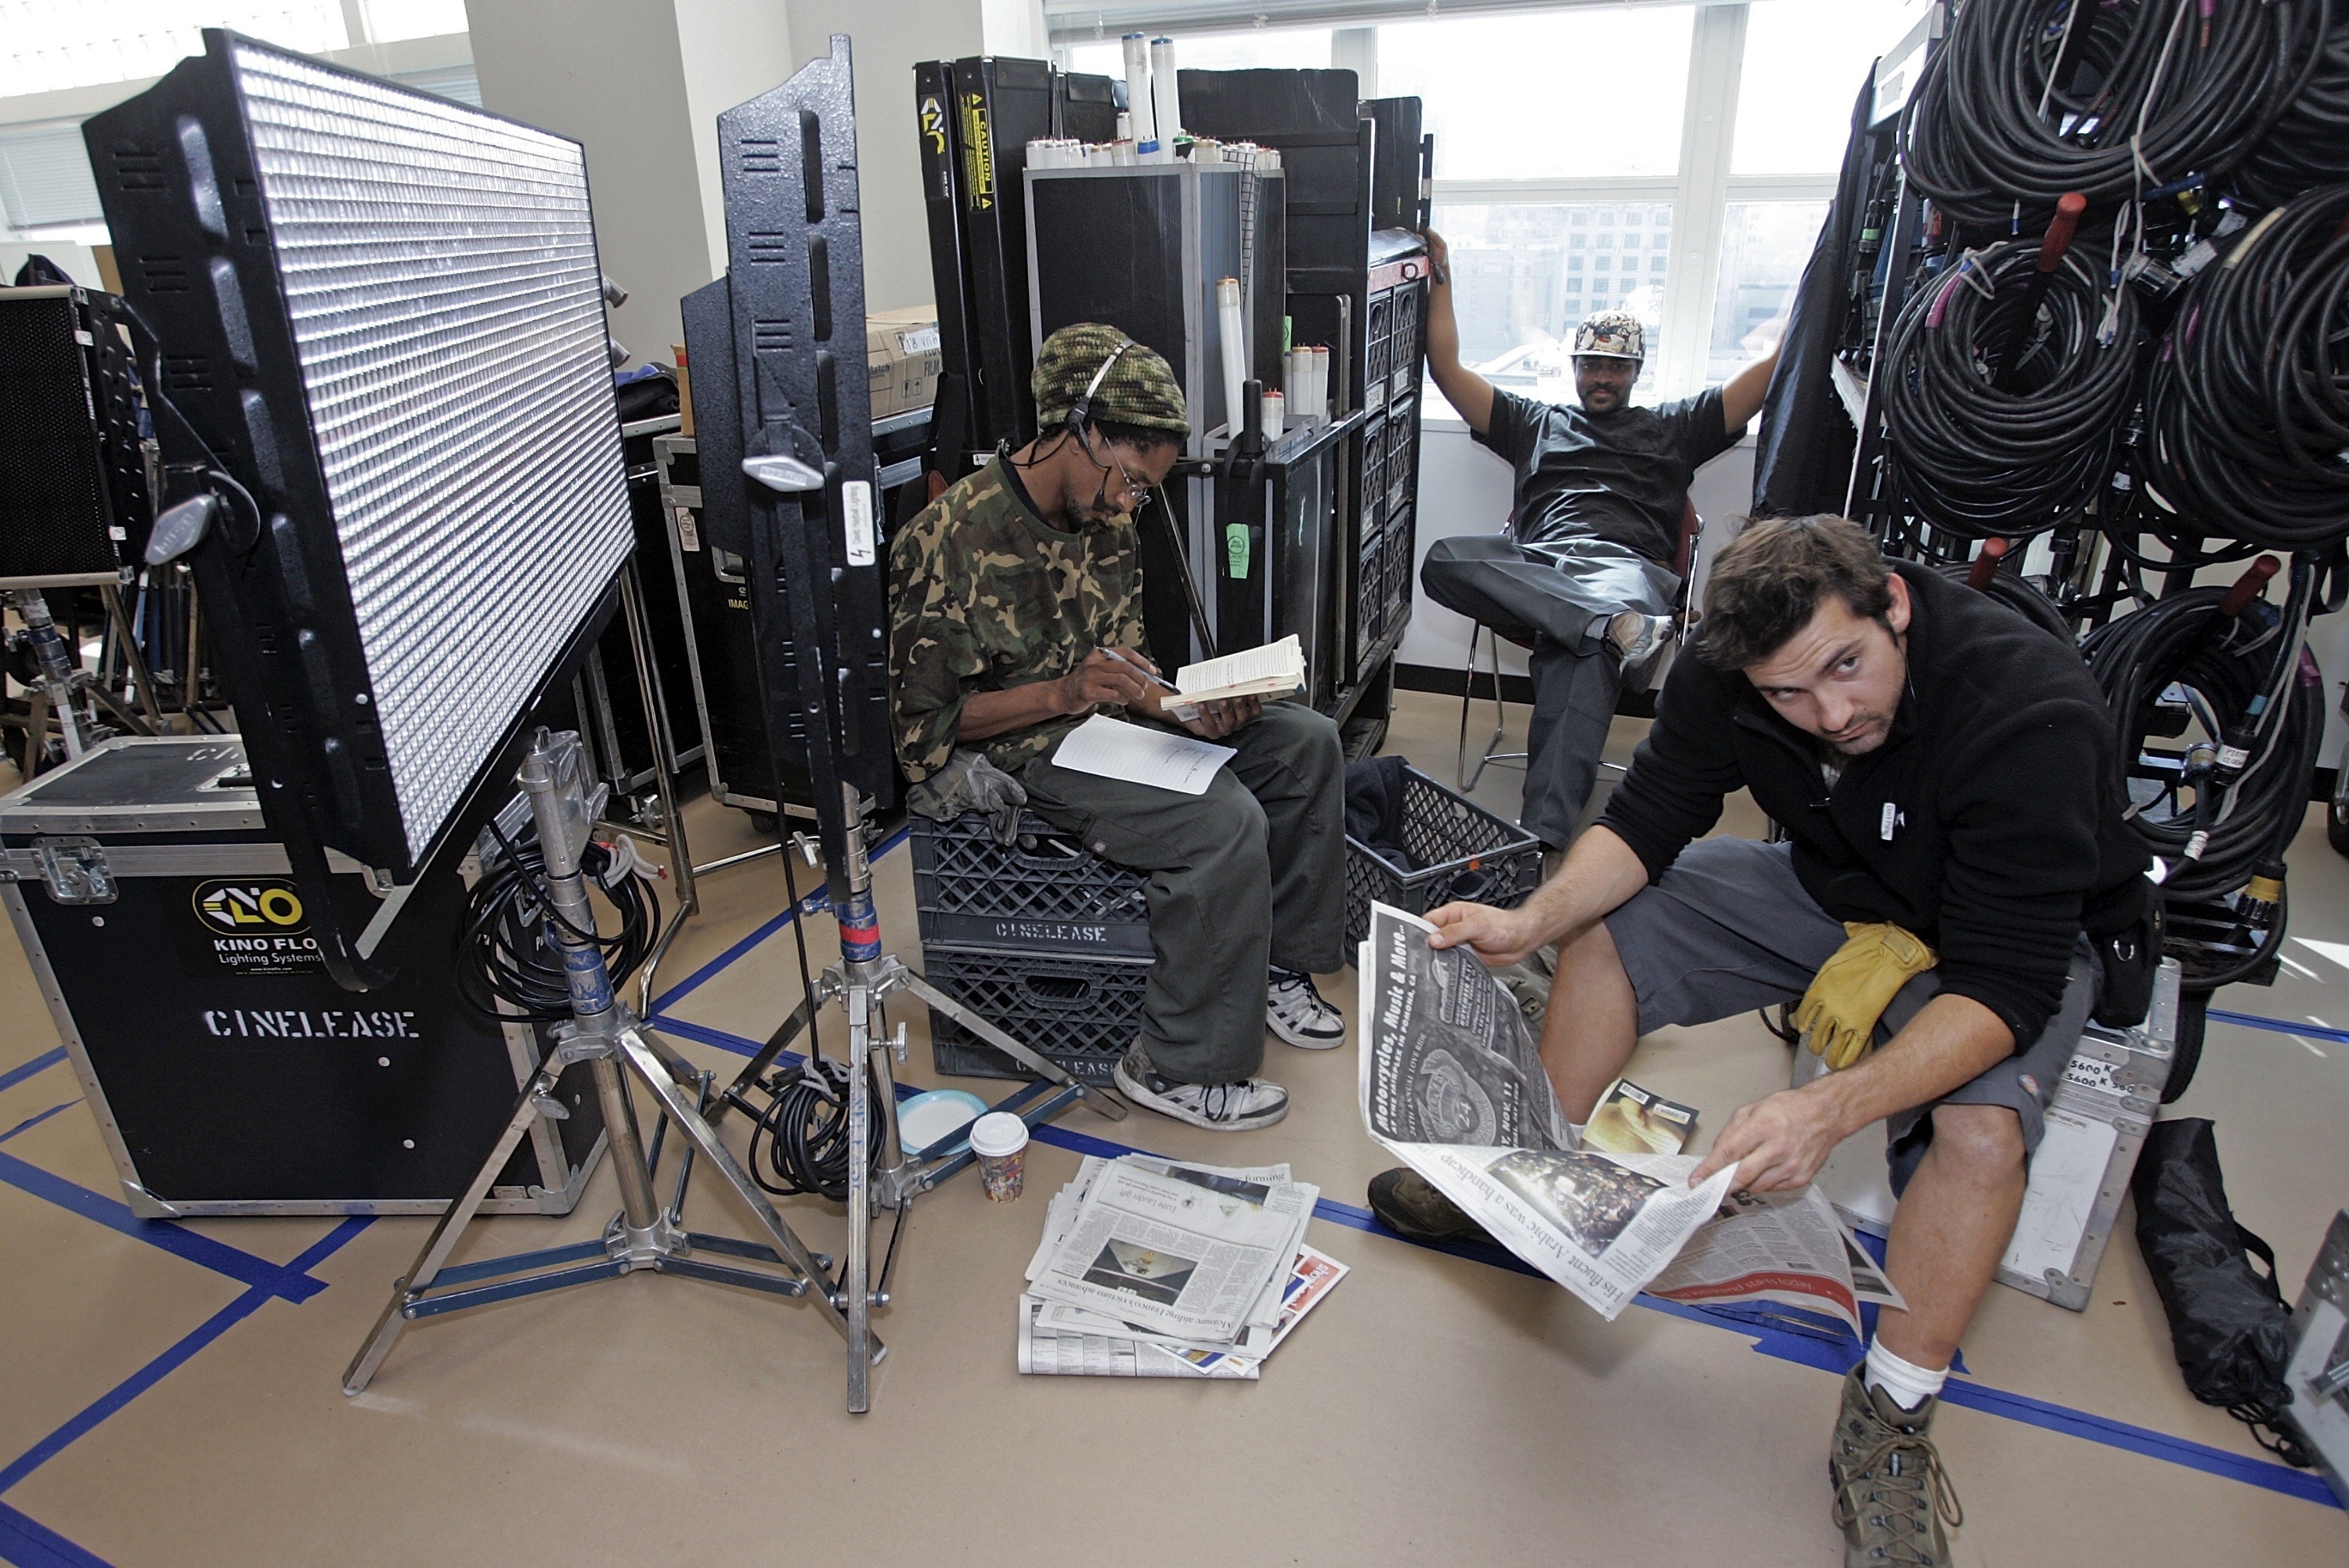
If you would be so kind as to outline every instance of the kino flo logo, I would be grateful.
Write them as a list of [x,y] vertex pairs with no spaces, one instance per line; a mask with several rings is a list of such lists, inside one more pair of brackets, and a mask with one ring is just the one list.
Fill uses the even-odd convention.
[[278,882],[209,882],[197,888],[193,903],[198,916],[210,931],[225,935],[293,935],[305,930],[305,912],[297,895],[289,885]]
[[281,880],[225,879],[201,882],[191,897],[194,913],[208,936],[215,962],[231,973],[251,975],[293,975],[315,972],[324,965],[316,939],[306,934],[305,910],[291,882]]

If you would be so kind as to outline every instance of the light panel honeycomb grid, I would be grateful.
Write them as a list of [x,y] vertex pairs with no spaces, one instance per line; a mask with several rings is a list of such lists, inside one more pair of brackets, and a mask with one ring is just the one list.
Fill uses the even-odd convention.
[[583,154],[576,143],[457,105],[335,72],[273,52],[238,48],[236,65],[312,423],[409,852],[420,857],[633,543]]

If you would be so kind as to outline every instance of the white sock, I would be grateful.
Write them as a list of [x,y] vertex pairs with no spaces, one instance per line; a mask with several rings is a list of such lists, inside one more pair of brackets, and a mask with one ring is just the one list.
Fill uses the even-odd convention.
[[1919,1367],[1889,1351],[1879,1339],[1872,1340],[1866,1357],[1865,1384],[1881,1388],[1905,1411],[1914,1411],[1940,1392],[1948,1377],[1948,1368],[1930,1369]]

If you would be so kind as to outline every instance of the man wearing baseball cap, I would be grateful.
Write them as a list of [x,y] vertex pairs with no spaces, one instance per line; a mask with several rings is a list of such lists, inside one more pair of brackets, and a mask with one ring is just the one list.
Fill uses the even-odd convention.
[[1681,586],[1673,570],[1693,470],[1732,446],[1759,408],[1777,357],[1775,349],[1720,387],[1654,409],[1630,402],[1644,358],[1644,331],[1638,318],[1620,309],[1599,311],[1575,329],[1573,361],[1578,406],[1544,404],[1498,388],[1461,364],[1446,248],[1439,234],[1426,233],[1433,264],[1427,336],[1428,370],[1475,438],[1514,468],[1514,509],[1504,532],[1439,539],[1428,550],[1421,581],[1430,598],[1527,646],[1535,696],[1520,822],[1556,854],[1571,841],[1589,798],[1625,674],[1642,675],[1674,633],[1670,616]]
[[1303,705],[1247,697],[1210,706],[1181,727],[1237,751],[1199,796],[1060,767],[1054,758],[1066,736],[1093,713],[1164,726],[1165,687],[1144,647],[1135,515],[1174,463],[1190,427],[1183,394],[1164,357],[1109,325],[1081,323],[1055,331],[1040,347],[1032,378],[1040,435],[948,489],[892,542],[892,701],[897,755],[916,785],[979,772],[987,793],[1013,796],[1111,861],[1144,872],[1154,950],[1138,1040],[1114,1070],[1117,1087],[1142,1106],[1212,1130],[1242,1130],[1277,1123],[1288,1110],[1288,1091],[1258,1076],[1268,1031],[1309,1050],[1341,1045],[1345,1027],[1309,977],[1343,967],[1343,760],[1336,726]]

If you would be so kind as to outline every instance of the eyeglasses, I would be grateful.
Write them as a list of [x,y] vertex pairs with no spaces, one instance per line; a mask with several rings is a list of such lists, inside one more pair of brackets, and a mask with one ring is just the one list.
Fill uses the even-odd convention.
[[[1104,474],[1102,500],[1125,510],[1129,504],[1137,508],[1145,499],[1149,487],[1146,482],[1138,482],[1119,459],[1113,446],[1103,443],[1109,460],[1105,463],[1092,447],[1090,433],[1080,428],[1080,442],[1087,456]],[[1114,471],[1120,481],[1119,498],[1115,502],[1110,502],[1107,486],[1107,475]]]

